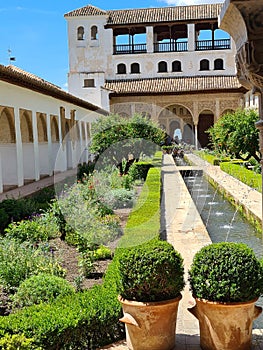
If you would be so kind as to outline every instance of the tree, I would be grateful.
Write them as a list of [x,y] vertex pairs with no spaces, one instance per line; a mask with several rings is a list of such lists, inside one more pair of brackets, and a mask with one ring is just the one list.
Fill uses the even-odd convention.
[[122,173],[121,165],[124,158],[131,164],[133,159],[139,159],[141,153],[148,155],[152,154],[165,138],[165,132],[160,128],[158,124],[147,118],[137,114],[136,114],[130,118],[124,118],[118,115],[102,116],[97,119],[92,125],[91,131],[92,137],[90,149],[104,165],[105,163],[114,164],[120,168],[120,172]]
[[259,118],[258,113],[252,109],[245,109],[243,110],[238,110],[232,113],[228,113],[223,116],[208,130],[213,148],[220,153],[226,153],[236,158],[247,160],[253,156],[258,162],[260,161],[259,146],[259,133],[255,125]]

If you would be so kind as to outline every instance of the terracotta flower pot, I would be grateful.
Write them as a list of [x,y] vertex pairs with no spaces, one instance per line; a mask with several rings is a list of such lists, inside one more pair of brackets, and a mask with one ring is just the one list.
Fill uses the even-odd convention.
[[158,302],[141,302],[131,301],[124,299],[120,296],[118,298],[122,305],[124,316],[119,320],[125,323],[127,344],[130,350],[172,350],[175,345],[175,332],[178,306],[182,297],[181,295],[175,299]]
[[187,310],[190,312],[199,320],[200,334],[200,345],[203,350],[251,350],[252,328],[253,321],[259,316],[262,311],[262,307],[255,306],[256,299],[249,302],[231,303],[212,302],[202,299],[195,298],[196,304],[193,308]]

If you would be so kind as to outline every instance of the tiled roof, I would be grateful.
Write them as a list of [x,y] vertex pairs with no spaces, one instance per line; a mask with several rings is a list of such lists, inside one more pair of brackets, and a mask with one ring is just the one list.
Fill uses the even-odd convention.
[[46,95],[48,95],[61,100],[72,103],[81,107],[103,114],[109,114],[104,110],[99,107],[77,97],[63,90],[57,86],[35,75],[25,71],[15,66],[10,65],[8,66],[0,65],[0,81],[4,81],[8,83],[26,88],[37,92]]
[[191,77],[165,78],[138,79],[132,80],[123,80],[107,81],[104,87],[113,91],[117,94],[136,94],[140,93],[143,94],[148,93],[146,94],[174,93],[174,94],[186,92],[193,92],[215,90],[226,90],[239,89],[243,86],[239,82],[236,76],[195,76]]
[[97,12],[95,11],[93,6],[89,5],[66,14],[65,17],[86,16],[101,14],[107,15],[107,24],[110,25],[133,24],[144,23],[153,23],[190,20],[207,19],[217,18],[220,12],[222,7],[221,2],[216,4],[207,4],[187,6],[179,6],[155,8],[132,9],[103,11],[96,8]]
[[103,15],[107,14],[107,11],[102,10],[92,5],[87,5],[87,6],[77,9],[65,14],[65,18],[67,16],[71,17],[78,16],[92,16]]

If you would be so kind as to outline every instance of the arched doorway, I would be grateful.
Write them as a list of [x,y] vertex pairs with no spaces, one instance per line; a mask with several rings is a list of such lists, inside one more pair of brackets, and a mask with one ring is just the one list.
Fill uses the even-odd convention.
[[167,126],[166,131],[174,140],[176,136],[181,140],[190,144],[194,144],[193,126],[194,124],[192,115],[189,109],[184,106],[179,104],[173,104],[163,109],[159,115],[158,119],[160,124]]
[[201,148],[209,147],[210,140],[209,139],[209,135],[207,132],[207,131],[210,127],[214,125],[214,115],[211,111],[207,110],[205,111],[204,111],[199,115],[198,130],[198,141]]

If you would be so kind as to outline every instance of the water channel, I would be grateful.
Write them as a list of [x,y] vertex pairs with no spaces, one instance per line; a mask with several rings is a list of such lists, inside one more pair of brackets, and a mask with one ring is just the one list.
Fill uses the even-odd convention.
[[[196,172],[184,177],[184,181],[206,227],[212,242],[222,242],[226,241],[235,242],[241,242],[246,244],[253,249],[258,258],[263,258],[263,243],[261,235],[255,229],[241,213],[210,184],[204,175],[200,176],[200,172]],[[254,328],[258,328],[263,329],[263,314],[259,318],[254,321]],[[263,298],[261,297],[257,303],[257,305],[263,306]],[[180,171],[180,165],[184,165],[180,159],[176,164],[178,165]]]

